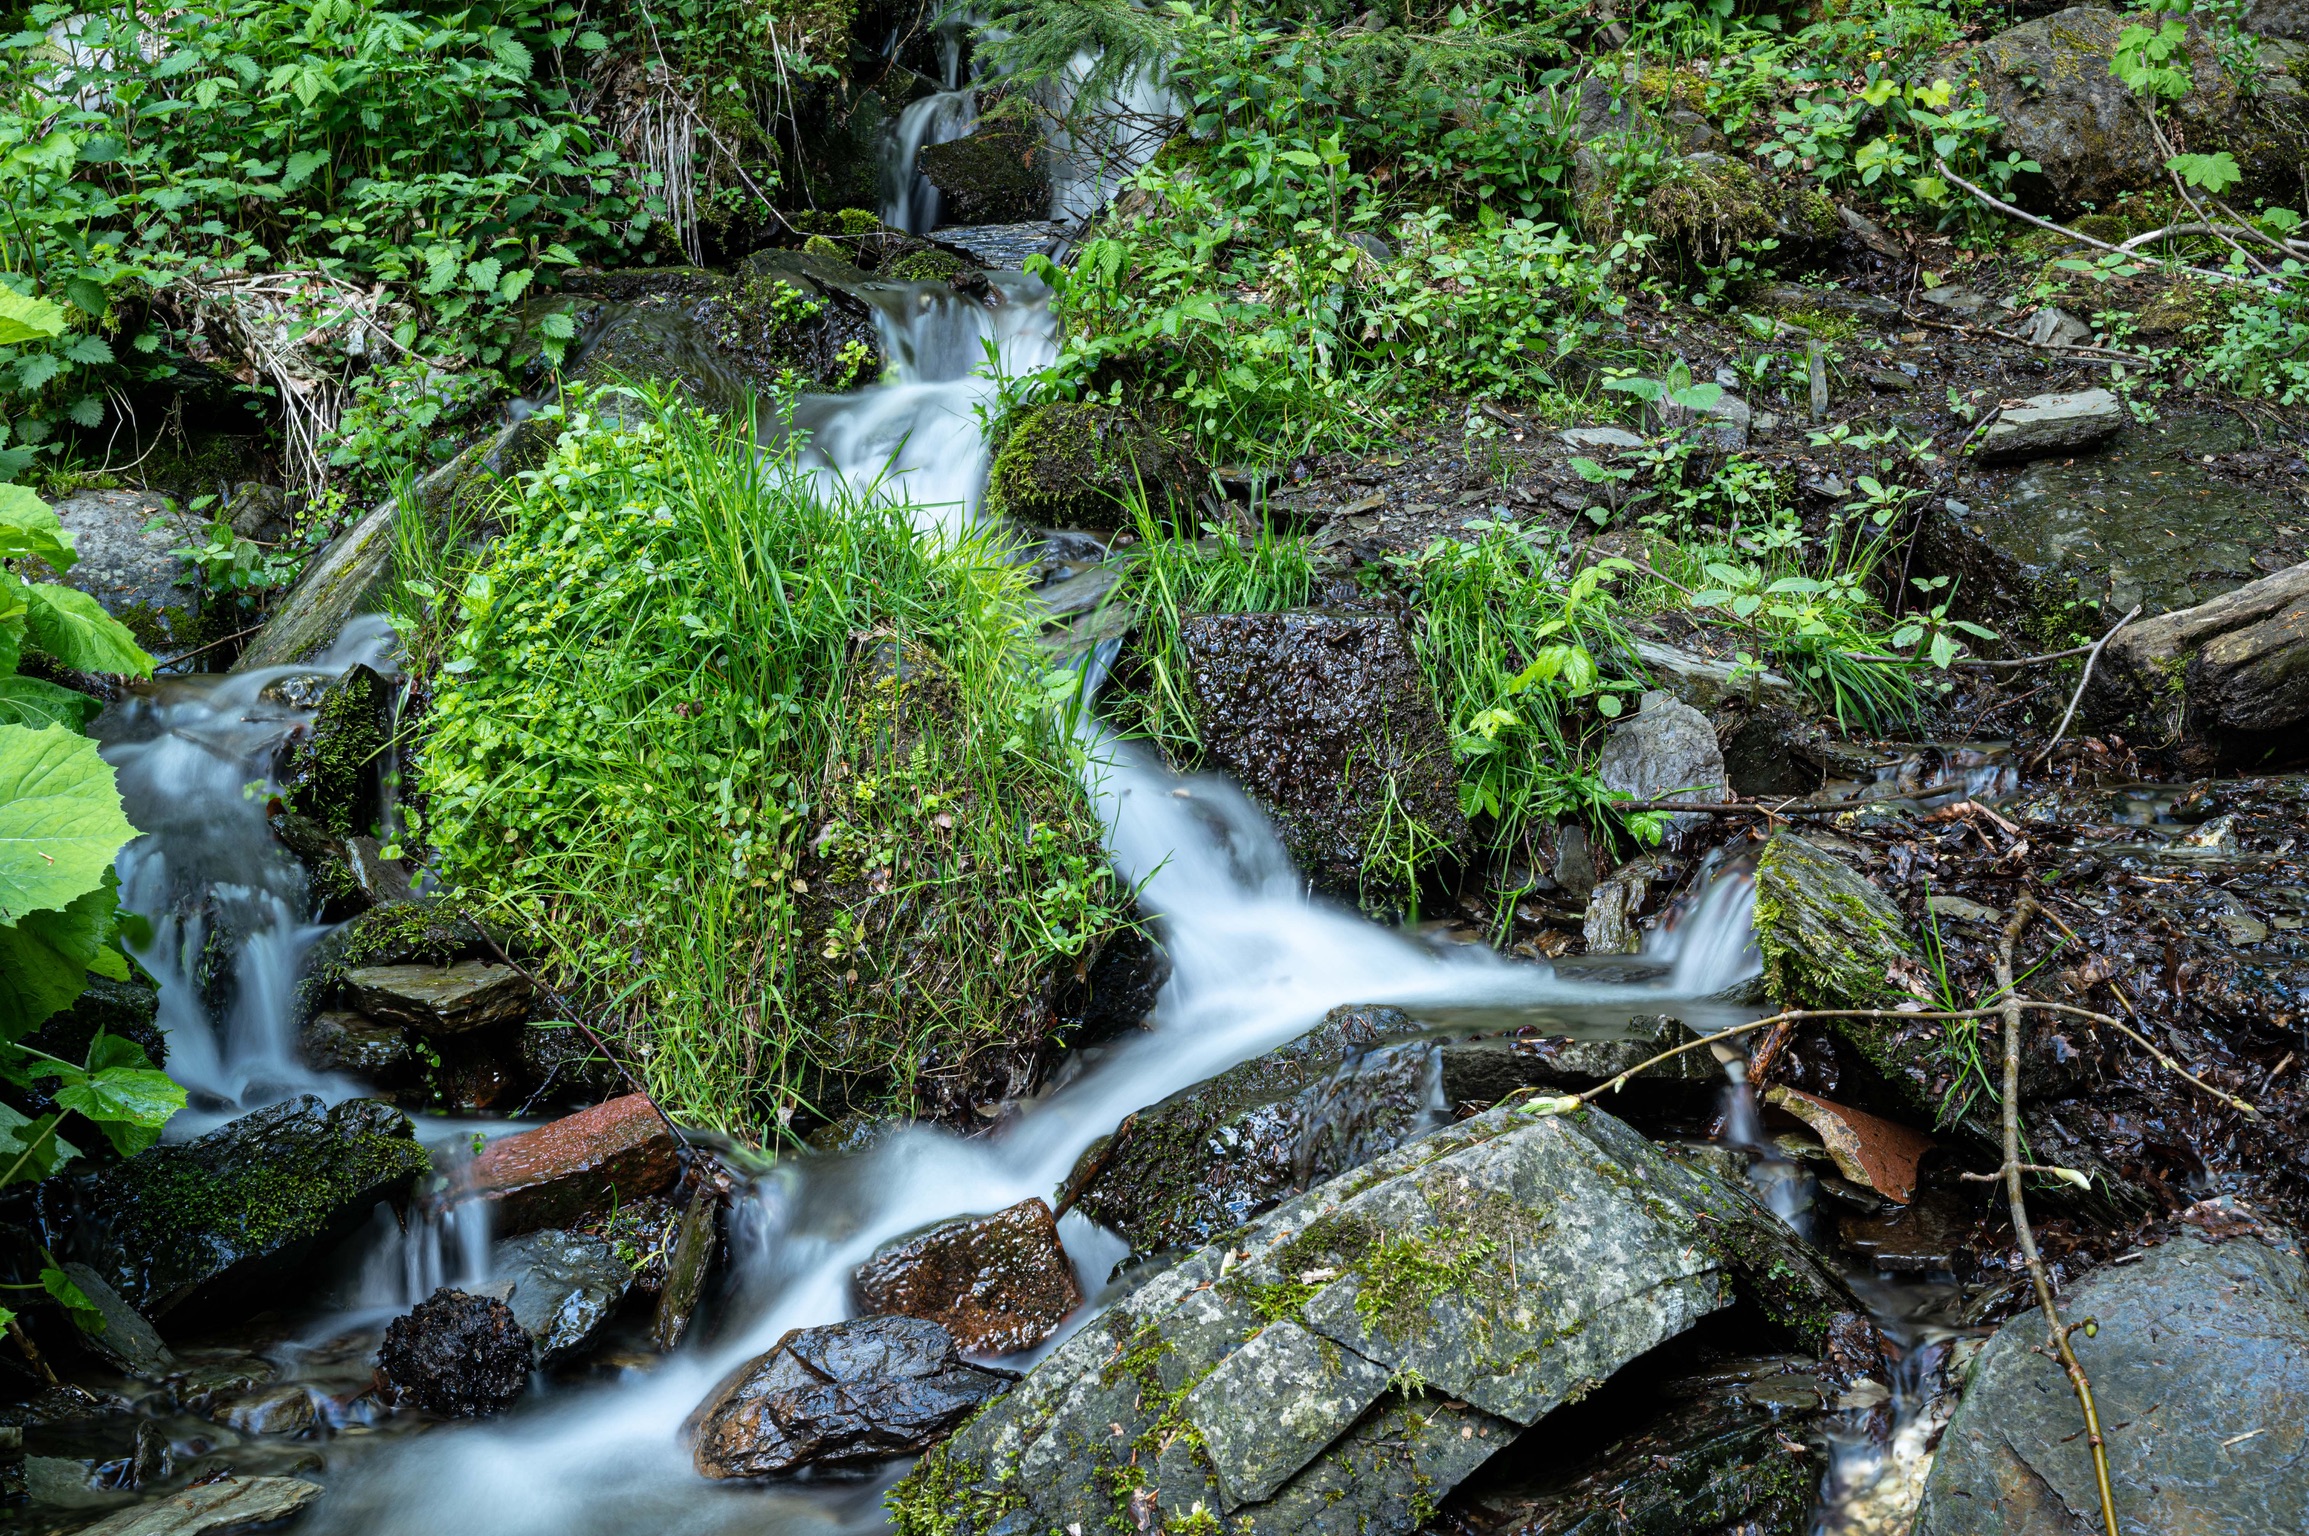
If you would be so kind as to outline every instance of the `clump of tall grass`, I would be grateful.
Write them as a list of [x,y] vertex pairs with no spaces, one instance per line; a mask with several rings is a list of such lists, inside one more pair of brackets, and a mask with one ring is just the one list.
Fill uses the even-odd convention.
[[562,977],[609,1012],[651,1088],[679,1116],[767,1137],[794,1116],[870,1104],[944,1113],[1020,1079],[1055,1031],[1054,988],[1119,926],[1119,902],[1077,774],[1077,747],[1045,706],[1049,683],[1025,619],[1021,573],[997,546],[972,534],[919,538],[905,510],[813,482],[786,453],[757,453],[751,432],[650,394],[602,412],[580,392],[558,409],[558,445],[491,510],[500,539],[403,590],[441,616],[410,615],[415,654],[442,657],[417,759],[425,838],[446,881],[484,916],[516,927]]

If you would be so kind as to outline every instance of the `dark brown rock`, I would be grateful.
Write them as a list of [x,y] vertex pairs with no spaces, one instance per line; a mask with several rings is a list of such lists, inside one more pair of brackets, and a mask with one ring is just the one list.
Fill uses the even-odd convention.
[[978,1355],[1003,1355],[1029,1349],[1049,1338],[1083,1299],[1048,1204],[1035,1197],[989,1216],[962,1218],[882,1248],[853,1274],[853,1293],[861,1311],[923,1318],[943,1325],[961,1350]]
[[397,1398],[444,1417],[478,1417],[495,1412],[515,1402],[527,1385],[532,1363],[531,1339],[505,1302],[444,1288],[388,1327],[378,1359],[378,1375]]
[[1001,224],[1046,218],[1050,210],[1049,147],[1039,132],[1021,126],[987,126],[954,141],[922,146],[917,168],[940,193],[940,212],[947,222],[964,225]]
[[1200,734],[1208,754],[1267,810],[1298,865],[1327,887],[1378,893],[1407,888],[1406,867],[1458,848],[1468,831],[1458,800],[1458,772],[1447,735],[1407,633],[1393,614],[1299,609],[1285,613],[1197,615],[1181,624]]
[[660,1352],[669,1353],[678,1346],[691,1324],[718,1246],[717,1216],[719,1197],[710,1181],[700,1181],[682,1212],[661,1285],[652,1327],[652,1345]]
[[480,1198],[492,1203],[494,1230],[506,1234],[578,1225],[613,1204],[665,1193],[680,1173],[673,1133],[645,1096],[633,1093],[539,1127],[494,1141],[453,1177],[448,1199]]
[[787,1333],[772,1350],[741,1367],[707,1399],[694,1418],[693,1458],[700,1473],[715,1478],[784,1476],[810,1467],[836,1467],[882,1461],[924,1451],[1017,1378],[960,1360],[951,1337],[935,1323],[904,1317],[873,1317]]
[[347,1073],[375,1086],[394,1084],[413,1075],[419,1057],[407,1031],[399,1025],[375,1022],[362,1015],[338,1010],[318,1014],[300,1033],[300,1049],[307,1065],[320,1072]]

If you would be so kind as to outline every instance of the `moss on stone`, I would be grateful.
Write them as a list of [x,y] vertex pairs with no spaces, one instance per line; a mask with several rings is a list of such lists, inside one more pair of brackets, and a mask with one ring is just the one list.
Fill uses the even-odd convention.
[[912,282],[944,282],[955,276],[980,270],[970,263],[948,252],[927,248],[902,257],[890,265],[884,275],[895,281]]
[[1189,453],[1133,411],[1122,406],[1053,401],[1030,408],[1014,423],[990,471],[987,494],[988,510],[1027,525],[1111,532],[1128,525],[1128,503],[1142,495],[1159,514],[1190,497],[1197,467]]
[[1633,233],[1652,236],[1654,261],[1718,265],[1747,248],[1776,240],[1790,253],[1834,239],[1840,225],[1832,203],[1814,187],[1787,187],[1743,161],[1705,150],[1673,160],[1659,181],[1641,190],[1622,188],[1606,177],[1590,178],[1580,200],[1582,222],[1602,241]]

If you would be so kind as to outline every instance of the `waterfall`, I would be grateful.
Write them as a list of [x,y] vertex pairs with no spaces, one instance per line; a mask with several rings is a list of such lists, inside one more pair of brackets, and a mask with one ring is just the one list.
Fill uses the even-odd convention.
[[975,90],[950,88],[908,104],[900,114],[892,134],[882,147],[883,205],[880,211],[884,225],[913,234],[924,234],[938,227],[941,194],[919,170],[919,155],[923,146],[950,142],[967,135],[976,124]]

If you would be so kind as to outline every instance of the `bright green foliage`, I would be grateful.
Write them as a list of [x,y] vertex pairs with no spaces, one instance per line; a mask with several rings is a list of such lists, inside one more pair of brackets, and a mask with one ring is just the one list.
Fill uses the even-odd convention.
[[977,1050],[1037,1044],[1050,1019],[1043,991],[1057,962],[1089,953],[1117,923],[1110,877],[1028,627],[1018,569],[982,538],[918,539],[903,508],[831,501],[786,458],[756,456],[750,434],[684,408],[650,403],[631,427],[592,417],[570,405],[553,456],[499,510],[508,531],[460,587],[407,588],[458,611],[417,772],[429,805],[423,828],[460,895],[545,944],[556,965],[613,1004],[650,1084],[678,1114],[758,1135],[801,1102],[932,1101]]
[[0,923],[11,924],[40,909],[61,908],[101,886],[115,852],[135,834],[122,809],[110,766],[101,759],[93,742],[58,726],[37,730],[19,726],[0,726]]

